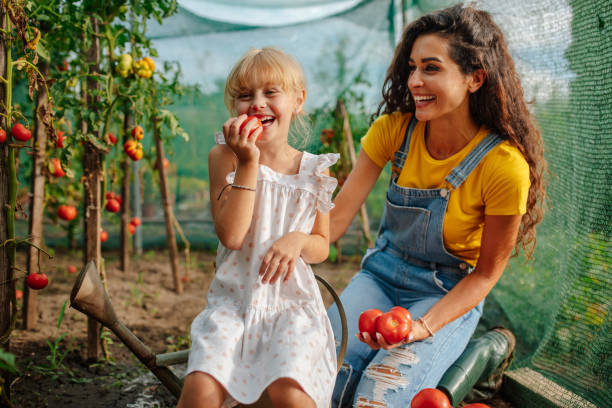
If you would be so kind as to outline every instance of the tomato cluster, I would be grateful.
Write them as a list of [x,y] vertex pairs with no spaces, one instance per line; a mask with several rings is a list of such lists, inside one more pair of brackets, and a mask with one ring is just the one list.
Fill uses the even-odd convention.
[[136,140],[131,139],[125,142],[123,147],[126,154],[134,161],[140,160],[143,156],[143,147],[141,143]]
[[105,209],[110,212],[115,213],[119,211],[121,207],[122,201],[121,196],[117,195],[117,194],[111,191],[110,191],[106,193],[106,202]]
[[362,312],[359,318],[359,331],[368,333],[372,339],[376,339],[376,333],[380,333],[388,344],[393,344],[398,343],[405,339],[410,333],[412,326],[412,318],[408,310],[400,306],[395,306],[385,313],[377,309],[370,309]]

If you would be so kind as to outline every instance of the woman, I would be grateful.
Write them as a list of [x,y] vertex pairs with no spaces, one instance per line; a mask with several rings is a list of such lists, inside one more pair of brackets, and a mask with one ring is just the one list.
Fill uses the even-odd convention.
[[[331,241],[337,240],[346,230],[388,161],[392,162],[392,178],[376,244],[363,258],[360,271],[343,292],[342,298],[350,328],[357,328],[360,313],[373,307],[385,311],[398,304],[408,309],[414,320],[411,335],[397,344],[387,344],[380,334],[374,339],[364,332],[349,340],[347,354],[334,391],[333,406],[374,406],[405,407],[420,389],[436,386],[444,373],[463,351],[481,316],[484,299],[499,279],[514,248],[523,247],[529,257],[535,244],[535,225],[542,219],[542,205],[545,195],[543,175],[546,170],[540,134],[534,124],[522,95],[522,89],[502,33],[489,14],[473,7],[456,6],[426,15],[407,26],[387,73],[377,119],[361,142],[362,148],[356,165],[337,197],[331,215]],[[328,311],[336,337],[341,330],[335,306]]]

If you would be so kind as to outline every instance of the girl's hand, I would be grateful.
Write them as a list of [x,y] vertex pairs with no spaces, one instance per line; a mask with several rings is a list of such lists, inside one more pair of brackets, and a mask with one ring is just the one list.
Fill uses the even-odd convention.
[[262,131],[261,127],[255,130],[253,134],[249,138],[249,133],[254,126],[256,126],[256,121],[252,120],[247,123],[240,132],[240,125],[246,120],[247,115],[243,114],[236,117],[230,118],[223,124],[223,132],[226,144],[233,150],[239,161],[244,163],[249,162],[258,162],[260,152],[255,143],[259,135]]
[[262,277],[262,283],[268,283],[273,284],[281,277],[284,283],[289,279],[293,270],[295,263],[300,256],[306,235],[299,232],[291,232],[276,241],[271,246],[264,257],[258,274]]

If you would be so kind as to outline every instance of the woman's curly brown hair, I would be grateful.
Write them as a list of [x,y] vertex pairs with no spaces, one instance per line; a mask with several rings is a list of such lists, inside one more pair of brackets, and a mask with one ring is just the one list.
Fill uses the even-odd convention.
[[459,5],[427,14],[408,25],[395,52],[393,60],[387,72],[382,91],[383,98],[374,117],[393,112],[415,113],[415,103],[408,88],[409,62],[412,47],[417,37],[426,34],[436,34],[449,41],[450,56],[464,74],[470,74],[481,68],[486,72],[486,79],[482,87],[469,96],[469,107],[472,118],[477,124],[486,126],[518,148],[527,161],[530,171],[530,187],[527,202],[527,212],[523,215],[515,249],[522,247],[528,259],[532,255],[536,241],[535,227],[542,219],[546,195],[545,188],[545,177],[548,167],[543,155],[544,149],[541,136],[524,99],[522,86],[502,32],[488,12],[469,6]]

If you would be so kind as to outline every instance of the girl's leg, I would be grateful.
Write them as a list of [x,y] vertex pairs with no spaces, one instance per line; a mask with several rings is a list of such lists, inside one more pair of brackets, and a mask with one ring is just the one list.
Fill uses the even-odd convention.
[[195,371],[186,376],[178,403],[177,408],[189,408],[212,407],[221,407],[227,395],[223,386],[213,377],[208,374],[199,371]]
[[[362,271],[355,276],[344,290],[340,297],[346,314],[348,331],[347,349],[341,369],[337,377],[333,393],[332,402],[332,407],[352,407],[353,395],[363,370],[376,353],[367,345],[356,338],[359,315],[366,309],[377,308],[384,312],[395,306],[392,300],[388,298],[381,286],[381,282],[368,272]],[[341,324],[337,307],[334,303],[327,311],[330,320],[338,349],[341,338]]]
[[288,378],[280,378],[269,385],[267,389],[270,399],[275,407],[280,408],[316,408],[316,404],[309,395],[305,392],[303,390],[295,380]]
[[[365,370],[355,394],[354,404],[356,408],[375,406],[401,407],[408,406],[414,395],[424,388],[435,388],[444,373],[462,353],[474,331],[482,312],[482,304],[440,329],[433,337],[420,342],[416,342],[391,350],[380,350]],[[439,298],[431,298],[416,303],[409,309],[415,320],[429,309]]]

